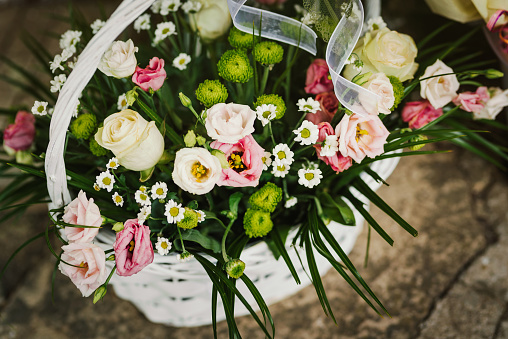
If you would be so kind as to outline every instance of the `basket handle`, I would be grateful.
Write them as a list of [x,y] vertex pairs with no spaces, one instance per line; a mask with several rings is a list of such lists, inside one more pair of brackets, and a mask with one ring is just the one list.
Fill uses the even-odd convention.
[[104,53],[123,30],[152,5],[155,0],[124,0],[110,17],[104,27],[94,36],[80,55],[77,63],[64,85],[59,95],[50,124],[49,141],[45,158],[45,168],[48,192],[52,202],[48,205],[50,209],[58,208],[72,201],[67,185],[66,172],[64,158],[64,150],[67,130],[69,126],[72,114],[78,101],[79,96],[94,74]]

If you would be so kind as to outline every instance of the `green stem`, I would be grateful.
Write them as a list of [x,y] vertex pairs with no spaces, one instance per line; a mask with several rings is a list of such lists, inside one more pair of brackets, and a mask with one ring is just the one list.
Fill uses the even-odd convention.
[[182,252],[186,252],[184,245],[184,243],[180,229],[181,228],[177,226],[178,233],[180,238],[182,248]]
[[176,14],[176,12],[172,12],[173,16],[175,22],[177,35],[180,48],[184,48],[182,37],[182,32],[180,29],[180,25],[179,20]]
[[245,94],[243,88],[242,89],[242,84],[238,83],[236,83],[237,95],[237,100],[239,103],[243,103],[245,98],[244,99]]
[[106,287],[109,283],[109,282],[111,279],[117,267],[115,266],[117,265],[115,265],[109,275],[105,283],[104,284]]
[[273,144],[274,148],[276,145],[276,144],[273,133],[272,129],[271,120],[268,124],[268,127],[269,131]]
[[264,68],[263,75],[261,82],[261,84],[259,92],[258,91],[259,95],[260,95],[264,94],[266,87],[270,70],[269,66],[265,66]]
[[221,245],[222,247],[222,252],[223,258],[226,263],[230,260],[229,259],[226,252],[226,241],[227,235],[229,232],[233,224],[236,219],[231,219],[230,222],[227,227],[223,236]]

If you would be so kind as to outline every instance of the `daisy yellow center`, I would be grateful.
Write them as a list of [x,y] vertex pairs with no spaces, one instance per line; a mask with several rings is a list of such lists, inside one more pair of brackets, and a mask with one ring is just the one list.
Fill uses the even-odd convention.
[[182,57],[179,61],[180,66],[181,65],[185,64],[186,60],[183,58]]
[[129,243],[129,251],[132,252],[134,250],[135,244],[134,240],[131,240]]
[[164,28],[162,31],[163,34],[168,34],[169,32],[169,28]]
[[283,165],[279,165],[278,167],[277,165],[277,170],[281,172],[285,171],[285,166]]
[[266,119],[268,119],[270,115],[272,112],[267,110],[268,111],[263,112],[262,116]]
[[286,157],[286,155],[284,151],[279,151],[277,154],[278,158],[281,159],[285,159]]
[[156,190],[156,194],[158,195],[162,195],[164,192],[165,191],[161,188],[157,188]]
[[369,135],[368,131],[366,130],[361,129],[359,125],[357,125],[356,130],[356,141],[358,142],[361,136],[364,135]]
[[111,183],[111,178],[107,177],[106,177],[102,179],[103,184],[108,185],[112,184]]
[[175,217],[179,215],[179,211],[180,212],[178,207],[172,207],[169,212],[169,214],[173,217]]
[[44,111],[44,107],[43,106],[39,106],[37,109],[38,112],[41,113]]
[[110,162],[109,166],[113,168],[114,166],[115,168],[117,164],[115,163],[117,162],[112,161],[113,162]]
[[143,193],[141,194],[140,195],[140,199],[142,200],[146,200],[147,199],[147,195]]
[[262,162],[265,163],[266,163],[267,158],[266,157],[262,157]]
[[304,105],[304,108],[308,110],[312,110],[313,109],[312,105],[308,104]]
[[201,178],[202,179],[206,177],[208,173],[208,169],[200,163],[198,162],[197,162],[192,166],[191,170],[191,174],[195,177],[198,182],[201,182]]
[[162,247],[160,248],[167,249],[168,247],[168,246],[167,242],[162,242],[160,246]]
[[121,203],[123,199],[122,198],[121,196],[116,196],[115,199],[116,204],[117,203]]
[[228,161],[230,168],[231,168],[237,172],[240,172],[246,169],[245,165],[242,161],[242,157],[244,153],[245,152],[233,152],[230,156],[228,160]]
[[307,128],[304,128],[300,133],[301,137],[304,138],[308,138],[310,137],[311,133]]
[[305,179],[309,181],[313,179],[314,178],[314,174],[312,173],[305,173],[304,178],[305,176]]
[[127,102],[124,98],[121,102],[122,107],[123,106],[126,106],[127,104]]
[[93,186],[96,191],[100,191],[100,187],[96,184],[93,185],[95,186]]
[[140,186],[139,190],[144,193],[146,193],[147,187],[145,186]]

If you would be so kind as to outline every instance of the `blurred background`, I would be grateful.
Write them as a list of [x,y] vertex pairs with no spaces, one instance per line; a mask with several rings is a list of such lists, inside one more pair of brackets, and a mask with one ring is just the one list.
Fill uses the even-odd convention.
[[[388,180],[390,187],[382,187],[377,193],[419,232],[419,237],[413,238],[375,207],[371,207],[373,215],[396,242],[392,248],[375,233],[372,237],[368,267],[363,267],[367,235],[365,227],[349,257],[391,314],[392,318],[381,318],[351,289],[335,271],[327,274],[323,281],[338,324],[325,316],[312,286],[305,288],[295,295],[270,307],[279,338],[508,338],[508,181],[505,173],[479,158],[448,143],[426,148],[452,150],[448,153],[419,157],[403,157],[394,173]],[[0,338],[212,338],[211,326],[192,328],[176,328],[150,323],[131,303],[118,299],[111,288],[103,301],[93,306],[91,299],[84,299],[76,288],[62,274],[56,274],[53,303],[51,293],[51,279],[55,262],[42,239],[23,250],[11,265],[0,283]],[[50,51],[59,53],[58,36],[70,27],[62,18],[68,14],[69,1],[43,0],[0,0],[0,53],[17,62],[49,84],[49,78],[37,69],[33,56],[22,43],[23,32],[28,32]],[[419,0],[392,0],[383,2],[382,14],[389,28],[411,35],[417,43],[435,28],[448,21],[431,12],[424,2]],[[0,266],[4,265],[11,253],[31,235],[41,232],[49,221],[45,206],[32,207],[21,217],[0,225]],[[107,17],[121,1],[108,0],[101,3],[94,1],[73,1],[72,5],[80,9],[89,21]],[[31,107],[34,99],[5,82],[0,81],[0,107]],[[263,338],[262,332],[250,317],[240,317],[237,322],[244,338]],[[470,43],[471,50],[484,50],[482,58],[493,61],[491,67],[500,68],[494,55],[480,32]],[[438,38],[446,42],[469,31],[474,25],[455,24]],[[0,61],[0,76],[16,79],[15,73]],[[219,338],[226,338],[228,334],[226,323],[219,323]],[[0,192],[8,181],[0,179]],[[501,79],[490,84],[501,86]],[[297,1],[287,1],[287,7]]]

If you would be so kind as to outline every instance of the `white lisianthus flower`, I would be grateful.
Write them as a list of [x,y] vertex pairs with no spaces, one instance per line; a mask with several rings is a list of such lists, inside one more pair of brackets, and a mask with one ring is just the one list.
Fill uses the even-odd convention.
[[158,24],[156,29],[155,32],[155,37],[153,43],[154,46],[158,44],[162,41],[168,37],[172,35],[176,35],[176,27],[174,23],[170,22],[164,22]]
[[181,148],[176,154],[172,176],[174,183],[181,188],[189,193],[202,195],[211,191],[219,179],[222,172],[221,164],[219,159],[211,154],[208,150],[198,147],[191,148]]
[[150,21],[150,14],[147,13],[140,16],[135,20],[134,25],[134,29],[138,32],[136,33],[140,33],[141,30],[150,30],[151,26]]
[[122,93],[118,98],[117,104],[117,108],[119,111],[127,109],[129,107],[126,95],[126,93]]
[[191,14],[190,24],[193,30],[198,31],[200,38],[206,41],[212,41],[224,35],[229,29],[231,25],[231,17],[228,6],[227,0],[216,0],[212,1],[208,0],[200,0],[202,6],[198,12]]
[[304,120],[301,126],[296,130],[292,130],[296,135],[294,140],[298,142],[302,145],[311,145],[316,143],[318,139],[319,135],[319,131],[318,126],[309,121]]
[[102,58],[98,66],[99,70],[108,76],[119,78],[125,78],[131,76],[135,71],[137,64],[135,54],[138,50],[138,47],[135,47],[133,42],[130,38],[127,42],[119,41],[115,41],[105,53]]
[[167,184],[163,182],[158,182],[152,186],[151,191],[152,199],[165,199],[168,191]]
[[165,213],[164,213],[167,218],[168,223],[176,223],[181,220],[184,219],[184,215],[185,209],[182,205],[178,203],[173,200],[170,200],[166,203],[165,208]]
[[130,170],[141,171],[149,169],[155,166],[162,156],[164,149],[164,138],[153,121],[149,122],[144,119],[140,114],[132,110],[128,109],[108,116],[104,121],[103,127],[99,128],[95,136],[95,140],[103,147],[112,151],[118,159],[119,164]]
[[97,184],[99,188],[106,189],[110,193],[113,188],[113,186],[115,182],[115,178],[114,177],[109,171],[105,171],[105,172],[100,173],[100,175],[96,177],[96,184]]
[[265,151],[263,157],[262,156],[263,166],[263,170],[266,171],[271,166],[272,162],[271,153]]
[[298,170],[298,175],[299,177],[298,182],[299,184],[309,188],[312,188],[318,185],[323,177],[320,169],[307,169],[303,168]]
[[61,74],[59,75],[54,77],[54,79],[50,81],[51,86],[50,91],[53,93],[59,92],[63,85],[67,79],[66,75],[65,74]]
[[76,46],[77,44],[80,40],[82,33],[81,31],[75,31],[69,30],[62,34],[62,35],[59,41],[59,44],[61,49],[70,51],[72,54],[76,53]]
[[290,167],[289,165],[277,163],[278,162],[273,162],[273,166],[272,173],[275,177],[279,177],[283,178],[288,174]]
[[113,196],[112,195],[112,199],[116,206],[123,207],[124,200],[122,196],[117,193],[119,192],[115,192]]
[[36,115],[40,115],[43,116],[47,114],[47,108],[48,102],[40,101],[35,101],[33,106],[31,110],[32,114]]
[[307,99],[302,98],[298,100],[297,105],[299,107],[298,111],[309,113],[315,113],[321,109],[320,103],[312,98],[313,97],[310,97]]
[[361,86],[365,88],[375,94],[378,95],[379,99],[377,102],[370,100],[370,96],[366,97],[364,92],[360,92],[359,99],[362,105],[369,114],[378,115],[379,113],[386,114],[390,114],[395,101],[393,86],[390,81],[388,77],[383,73],[378,73],[371,75],[367,82]]
[[208,134],[211,138],[220,142],[234,144],[244,137],[253,133],[254,131],[254,122],[256,118],[256,114],[249,106],[232,103],[219,103],[208,109],[205,121],[205,126]]
[[324,141],[323,145],[320,151],[320,156],[325,157],[331,157],[333,156],[338,152],[339,148],[338,149],[339,144],[337,135],[333,134],[332,135],[328,135]]
[[90,26],[92,30],[93,35],[94,34],[98,33],[98,32],[106,23],[106,22],[99,19],[96,19]]
[[261,122],[263,127],[264,126],[265,126],[272,120],[276,117],[276,106],[272,104],[261,104],[263,105],[257,107],[256,110],[257,117]]
[[[275,159],[274,162],[278,164],[283,164],[288,165],[288,167],[292,164],[294,160],[293,158],[294,154],[286,144],[280,144],[276,145],[273,150],[272,153],[273,154]],[[274,163],[274,167],[276,166]]]
[[503,91],[499,88],[489,88],[489,92],[490,98],[486,103],[484,107],[481,111],[477,112],[473,112],[473,119],[485,119],[494,120],[498,114],[502,111],[503,108],[508,106],[508,89]]
[[439,59],[432,65],[427,67],[421,79],[429,78],[420,82],[421,87],[420,94],[423,99],[428,99],[432,106],[437,109],[443,107],[457,97],[457,90],[459,89],[460,85],[455,74],[444,75],[442,76],[436,76],[443,74],[454,73],[453,69],[449,67],[440,60]]
[[180,70],[184,70],[187,69],[187,64],[190,63],[191,59],[191,58],[188,54],[182,53],[180,53],[173,61],[173,63],[172,63],[174,67]]
[[171,242],[166,238],[162,237],[158,237],[155,246],[157,250],[159,255],[167,255],[171,249],[173,247],[172,246]]

